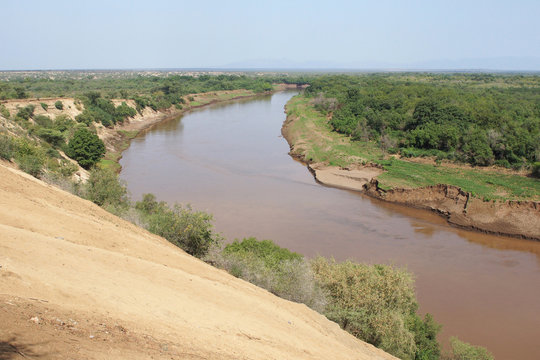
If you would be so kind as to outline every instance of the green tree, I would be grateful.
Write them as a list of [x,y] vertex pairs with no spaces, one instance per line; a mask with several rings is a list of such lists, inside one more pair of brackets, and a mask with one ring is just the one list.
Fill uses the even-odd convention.
[[97,163],[104,154],[106,150],[103,141],[95,134],[86,128],[81,128],[74,133],[73,137],[69,142],[66,150],[66,154],[78,162],[84,168],[88,169]]
[[55,105],[55,108],[59,110],[63,110],[64,106],[62,102],[63,101],[57,100],[59,101],[56,101],[54,105]]

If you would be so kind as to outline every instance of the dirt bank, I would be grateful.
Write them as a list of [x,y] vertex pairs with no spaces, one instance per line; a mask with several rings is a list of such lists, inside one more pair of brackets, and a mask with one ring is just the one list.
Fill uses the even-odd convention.
[[[316,180],[325,185],[334,187],[363,192],[369,196],[382,200],[422,209],[433,211],[447,219],[449,224],[472,230],[496,234],[540,240],[540,201],[524,201],[486,202],[473,196],[457,187],[444,184],[433,186],[411,189],[398,189],[384,190],[379,187],[376,177],[384,171],[373,164],[364,165],[358,164],[343,168],[312,162],[308,155],[308,141],[318,141],[315,139],[325,137],[324,132],[316,135],[307,140],[294,124],[299,118],[293,115],[288,115],[282,127],[282,134],[289,144],[290,148],[290,155],[306,164]],[[308,131],[313,132],[320,131],[308,124]]]
[[321,315],[302,305],[281,299],[264,290],[230,275],[188,255],[165,240],[108,213],[94,204],[57,189],[17,170],[8,168],[0,162],[0,320],[0,359],[42,358],[47,359],[270,359],[392,359],[390,355],[358,340]]
[[532,201],[521,201],[489,202],[473,197],[468,193],[455,186],[443,184],[413,189],[399,189],[383,190],[379,188],[377,180],[373,178],[365,187],[365,194],[382,200],[433,211],[446,218],[449,224],[468,229],[497,234],[514,236],[537,240],[540,240],[540,203]]

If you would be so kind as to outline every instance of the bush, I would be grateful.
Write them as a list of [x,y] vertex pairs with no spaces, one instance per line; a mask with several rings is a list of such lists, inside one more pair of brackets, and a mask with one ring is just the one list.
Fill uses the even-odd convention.
[[10,113],[8,109],[3,105],[0,105],[0,114],[7,119],[10,117]]
[[16,117],[26,120],[33,116],[35,108],[35,106],[33,105],[26,105],[28,106],[19,109],[16,115]]
[[174,205],[171,209],[165,202],[157,202],[154,195],[150,194],[145,194],[142,201],[136,203],[136,209],[140,211],[148,230],[153,233],[163,237],[192,255],[197,257],[201,257],[207,254],[210,247],[218,242],[222,239],[212,231],[212,215],[206,213],[201,211],[195,211],[189,206],[184,207],[178,204]]
[[258,241],[254,238],[250,238],[240,241],[236,240],[221,250],[214,247],[205,260],[216,266],[224,269],[233,275],[266,289],[276,295],[288,300],[305,304],[316,311],[323,312],[327,302],[326,295],[317,283],[309,262],[300,255],[278,246],[269,240]]
[[57,100],[59,101],[56,101],[54,105],[56,109],[61,110],[63,110],[64,106],[62,102],[63,101]]
[[40,126],[48,128],[52,127],[53,123],[53,122],[50,117],[43,115],[36,115],[34,118],[34,122]]
[[75,160],[84,168],[88,169],[97,163],[105,153],[105,146],[102,140],[95,134],[86,128],[80,128],[74,133],[73,137],[69,142],[66,151],[67,155]]
[[16,157],[16,161],[19,166],[21,170],[35,177],[39,177],[42,173],[42,169],[44,164],[43,158],[37,155],[26,154]]
[[48,109],[48,105],[45,103],[40,103],[40,104],[43,109],[43,110],[47,111]]
[[452,337],[450,340],[452,352],[450,356],[446,360],[493,360],[494,358],[492,354],[488,352],[486,348],[479,346],[474,346],[465,342],[461,341],[455,337]]
[[99,168],[95,168],[90,172],[90,176],[85,186],[85,190],[87,199],[102,207],[109,207],[124,208],[129,205],[129,201],[126,187],[123,183],[119,181],[118,176],[113,172],[109,170]]
[[8,136],[1,134],[0,135],[0,158],[2,158],[6,160],[11,160],[14,154],[14,144],[11,138]]
[[539,178],[540,178],[540,162],[536,162],[533,164],[532,171],[532,176]]
[[37,131],[36,135],[48,143],[56,147],[57,147],[65,143],[65,139],[63,134],[60,131],[52,129],[42,128]]
[[414,315],[417,308],[412,276],[406,271],[394,269],[385,265],[373,265],[357,264],[349,261],[342,263],[337,263],[320,257],[313,260],[312,264],[316,278],[324,289],[329,293],[330,299],[325,314],[329,319],[336,322],[345,330],[357,337],[382,349],[402,359],[414,359],[417,352],[414,333],[409,329],[407,322],[410,317]]

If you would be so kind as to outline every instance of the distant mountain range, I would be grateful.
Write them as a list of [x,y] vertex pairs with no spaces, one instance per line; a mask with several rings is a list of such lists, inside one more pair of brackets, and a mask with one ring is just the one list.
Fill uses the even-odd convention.
[[454,70],[469,71],[477,70],[482,71],[540,71],[540,58],[536,57],[496,57],[492,58],[443,59],[411,63],[398,63],[373,61],[361,62],[339,62],[317,61],[300,62],[287,59],[255,59],[231,63],[216,67],[226,69],[271,69],[276,70],[280,69],[295,70],[315,70],[319,69],[330,70],[358,70],[362,71],[379,70],[388,70],[392,71],[407,70],[446,70],[450,71]]

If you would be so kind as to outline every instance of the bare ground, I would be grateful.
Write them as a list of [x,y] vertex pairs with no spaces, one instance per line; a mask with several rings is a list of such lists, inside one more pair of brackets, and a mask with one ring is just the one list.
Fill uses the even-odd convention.
[[392,359],[390,355],[358,340],[321,315],[304,306],[278,298],[264,290],[230,275],[188,255],[165,240],[112,215],[91,203],[57,189],[0,163],[0,359],[151,359]]

